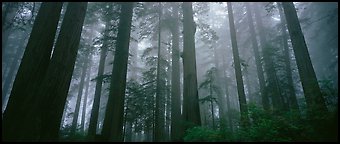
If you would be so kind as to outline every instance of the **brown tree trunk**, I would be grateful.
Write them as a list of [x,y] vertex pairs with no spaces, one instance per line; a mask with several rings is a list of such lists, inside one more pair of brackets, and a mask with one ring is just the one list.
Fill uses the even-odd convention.
[[228,2],[227,4],[228,8],[228,12],[230,29],[231,38],[233,55],[234,59],[235,75],[236,75],[237,87],[238,92],[240,109],[241,113],[241,126],[245,127],[249,126],[250,122],[249,121],[247,104],[244,91],[244,87],[242,78],[242,74],[241,69],[239,55],[236,37],[236,33],[234,23],[233,12],[231,2]]
[[89,60],[88,59],[88,54],[86,54],[85,59],[86,59],[82,67],[82,72],[79,85],[78,94],[76,101],[75,113],[74,111],[73,116],[71,131],[71,135],[75,135],[75,134],[77,130],[79,113],[80,109],[81,101],[83,93],[84,88],[85,78],[87,70]]
[[85,89],[85,93],[84,97],[85,95],[83,102],[82,116],[81,121],[81,132],[82,130],[85,135],[86,131],[86,128],[85,123],[86,115],[87,101],[88,93],[90,82],[91,72],[92,60],[92,56],[90,53],[89,64],[87,72],[87,77],[86,75],[87,79]]
[[127,67],[129,47],[132,16],[133,8],[133,2],[127,3],[122,3],[120,18],[120,22],[119,22],[117,39],[116,48],[114,59],[110,89],[108,101],[105,113],[105,117],[103,127],[102,134],[105,141],[123,141],[122,129],[123,127],[124,105],[125,91],[126,81]]
[[87,2],[70,2],[67,7],[66,11],[61,28],[55,47],[50,63],[43,81],[36,95],[41,96],[43,100],[38,100],[37,103],[43,103],[43,105],[37,109],[41,109],[41,122],[37,122],[42,124],[38,127],[41,127],[41,135],[40,140],[45,141],[54,141],[58,139],[60,125],[67,96],[73,72],[79,46],[80,38],[85,17],[87,6]]
[[232,119],[231,104],[230,100],[229,87],[228,88],[229,81],[227,77],[226,72],[225,73],[226,67],[225,59],[226,58],[222,57],[224,63],[223,64],[223,80],[225,80],[225,86],[224,84],[225,88],[226,98],[227,110],[228,122],[228,126],[232,133],[233,133],[234,130],[233,129]]
[[277,111],[282,110],[283,106],[281,95],[279,88],[279,85],[277,79],[276,72],[273,61],[272,56],[265,52],[269,52],[270,46],[267,41],[264,30],[262,20],[260,13],[260,8],[255,3],[254,8],[255,6],[254,14],[255,12],[255,18],[257,25],[259,34],[260,44],[262,48],[263,59],[264,63],[264,68],[267,75],[267,80],[269,84],[268,85],[264,93],[266,97],[271,96],[272,100],[272,103],[274,111]]
[[[94,140],[94,135],[95,137],[97,127],[99,111],[100,103],[102,88],[103,79],[102,78],[98,78],[100,77],[104,74],[105,62],[108,49],[107,41],[104,41],[104,43],[101,49],[101,51],[99,65],[97,76],[96,86],[95,91],[93,103],[91,113],[89,125],[88,135],[87,136],[90,141]],[[108,28],[104,28],[106,29],[104,35],[104,36],[108,36],[109,30],[108,32]],[[108,23],[105,24],[108,25]]]
[[33,26],[32,31],[16,76],[8,102],[7,107],[3,115],[2,128],[3,132],[2,137],[5,141],[14,140],[32,140],[34,136],[33,132],[21,126],[25,120],[24,115],[28,112],[26,111],[34,106],[30,101],[40,98],[36,95],[27,95],[30,93],[36,93],[37,88],[40,84],[44,75],[49,64],[53,43],[62,6],[62,3],[42,3],[40,9]]
[[281,23],[282,38],[283,42],[284,54],[285,67],[285,71],[287,75],[288,84],[289,88],[288,92],[289,104],[290,107],[298,112],[299,112],[299,107],[297,101],[296,95],[295,93],[293,81],[291,69],[290,58],[288,43],[288,37],[286,31],[286,23],[283,12],[281,3],[278,3],[279,15],[280,15]]
[[180,65],[179,61],[180,57],[179,50],[179,36],[178,11],[178,7],[179,6],[175,5],[173,6],[174,22],[172,26],[172,63],[171,84],[171,131],[170,133],[171,137],[171,141],[179,141],[180,139],[181,128],[180,124],[181,118],[181,102],[180,95],[181,97],[180,90]]
[[310,58],[307,46],[301,28],[295,8],[293,2],[283,2],[282,4],[285,15],[286,20],[288,29],[292,43],[298,69],[306,100],[307,104],[308,113],[310,117],[314,117],[312,113],[327,113],[328,111],[323,97],[319,86],[317,80]]
[[184,2],[182,6],[183,10],[183,32],[184,30],[183,41],[184,44],[183,49],[183,75],[184,80],[183,97],[183,117],[184,123],[189,123],[183,126],[184,131],[194,126],[201,126],[201,120],[199,107],[197,83],[196,57],[195,48],[195,36],[194,38],[195,33],[196,25],[193,19],[192,2]]
[[164,87],[165,85],[164,80],[164,76],[161,76],[161,72],[164,71],[163,68],[163,66],[161,64],[162,58],[163,60],[161,53],[161,20],[162,10],[161,3],[159,3],[159,17],[158,22],[159,20],[158,27],[158,49],[157,68],[157,79],[156,98],[155,118],[155,129],[154,142],[164,141],[165,124],[164,121],[164,102],[165,98]]

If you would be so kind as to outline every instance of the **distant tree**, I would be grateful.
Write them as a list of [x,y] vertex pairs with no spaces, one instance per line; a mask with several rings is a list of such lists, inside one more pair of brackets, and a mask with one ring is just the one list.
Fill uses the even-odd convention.
[[90,78],[91,74],[92,60],[92,54],[90,54],[89,58],[89,62],[86,74],[87,74],[87,80],[85,82],[85,90],[83,104],[82,115],[81,122],[81,126],[80,130],[84,133],[85,136],[86,132],[86,126],[85,122],[86,116],[87,103],[89,92]]
[[180,68],[179,57],[180,59],[179,50],[179,26],[178,22],[179,18],[178,13],[178,4],[174,3],[172,7],[173,9],[173,25],[172,23],[170,29],[172,36],[172,58],[171,89],[171,140],[174,141],[179,141],[180,139],[180,135],[181,129],[180,125],[181,117],[181,102],[180,95],[181,97],[180,90],[180,73],[179,66]]
[[237,45],[236,34],[234,23],[233,11],[232,7],[231,2],[228,2],[227,4],[228,8],[228,12],[230,29],[231,38],[233,55],[234,59],[234,65],[236,78],[237,84],[237,88],[238,92],[239,100],[241,115],[241,126],[244,127],[248,127],[250,123],[249,121],[247,104],[244,91],[244,87],[243,82],[241,68],[239,54]]
[[209,95],[208,95],[203,98],[202,98],[198,100],[202,103],[210,102],[211,110],[212,124],[212,128],[214,129],[216,128],[214,114],[214,108],[213,104],[214,102],[217,103],[217,100],[216,95],[218,95],[220,94],[220,90],[218,86],[217,86],[215,81],[217,80],[215,78],[217,71],[216,67],[212,67],[206,72],[205,77],[206,78],[199,86],[199,88],[204,88],[209,90]]
[[259,52],[258,43],[256,39],[256,37],[254,25],[253,21],[251,7],[250,9],[249,3],[246,2],[245,4],[247,11],[247,16],[249,25],[249,29],[251,36],[252,46],[255,58],[256,66],[257,73],[260,86],[260,92],[262,100],[262,105],[265,110],[269,110],[269,101],[267,95],[265,95],[264,90],[265,86],[264,75],[261,62],[261,58]]
[[71,130],[71,134],[74,135],[76,132],[78,124],[78,120],[80,108],[81,101],[83,93],[85,83],[85,79],[88,66],[89,62],[88,55],[89,57],[89,52],[87,51],[84,57],[85,57],[84,60],[82,67],[82,72],[79,85],[78,92],[78,96],[76,97],[76,101],[75,112],[73,113],[73,117]]
[[161,2],[159,2],[158,23],[159,21],[158,28],[158,42],[157,67],[157,79],[156,98],[155,117],[155,127],[154,140],[155,142],[160,141],[164,141],[165,131],[164,111],[165,109],[164,105],[165,97],[165,90],[164,92],[165,83],[164,76],[161,75],[161,72],[164,66],[161,63],[162,59],[161,48],[161,30],[162,32],[161,24],[162,10],[162,6]]
[[97,127],[98,123],[99,110],[101,98],[102,88],[103,88],[104,74],[105,64],[106,58],[110,45],[110,30],[111,25],[110,23],[111,17],[113,14],[112,9],[112,5],[108,5],[110,6],[106,9],[107,14],[103,12],[102,15],[103,15],[103,19],[105,23],[105,26],[103,34],[103,44],[101,48],[99,61],[99,65],[96,80],[95,92],[92,107],[89,125],[88,134],[87,136],[89,141],[93,141],[96,134]]
[[261,3],[254,5],[254,9],[256,24],[257,24],[258,32],[260,43],[262,49],[262,53],[264,65],[264,70],[267,76],[266,82],[267,82],[266,88],[263,94],[267,96],[267,97],[271,97],[274,112],[280,111],[284,108],[282,97],[281,95],[279,82],[277,77],[276,72],[274,60],[273,55],[275,54],[273,46],[269,44],[268,38],[267,40],[266,30],[263,25],[262,18],[260,11],[260,7]]

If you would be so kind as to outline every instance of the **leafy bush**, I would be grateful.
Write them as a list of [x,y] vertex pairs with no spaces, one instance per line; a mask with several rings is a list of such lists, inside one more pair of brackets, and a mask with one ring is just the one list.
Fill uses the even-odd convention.
[[223,140],[221,134],[217,131],[210,129],[206,127],[202,127],[198,126],[199,127],[194,127],[187,130],[186,132],[186,136],[184,137],[184,141],[189,142],[212,142],[221,141]]
[[[246,128],[238,128],[232,133],[225,127],[220,128],[220,130],[214,130],[204,127],[195,127],[188,129],[184,138],[184,141],[195,142],[206,142],[229,141],[234,141],[241,142],[239,141],[270,142],[286,142],[309,141],[337,141],[337,113],[324,114],[320,114],[314,113],[320,118],[317,124],[311,120],[307,118],[301,117],[298,112],[292,111],[277,113],[267,112],[255,106],[249,105],[249,117],[251,120],[251,125]],[[315,128],[317,127],[321,127],[321,129]]]

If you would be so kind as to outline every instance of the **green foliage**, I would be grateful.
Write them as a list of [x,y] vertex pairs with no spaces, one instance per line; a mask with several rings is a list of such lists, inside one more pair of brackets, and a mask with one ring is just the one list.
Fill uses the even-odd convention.
[[242,128],[236,129],[232,134],[226,126],[219,128],[221,129],[213,130],[203,127],[195,127],[188,129],[184,138],[184,141],[195,142],[200,141],[205,142],[228,141],[234,141],[238,142],[242,141],[249,142],[285,142],[308,141],[337,141],[337,111],[329,114],[318,114],[317,112],[312,113],[318,117],[318,121],[317,123],[308,118],[300,118],[299,113],[295,111],[291,111],[280,114],[265,111],[261,108],[257,107],[254,105],[249,105],[249,115],[252,124],[247,128]]
[[186,132],[186,136],[184,137],[184,141],[189,142],[216,142],[221,141],[223,140],[221,135],[219,131],[217,131],[210,129],[206,127],[195,127],[188,129]]
[[318,80],[320,88],[323,96],[324,96],[326,103],[329,107],[330,110],[335,111],[333,110],[337,107],[338,101],[338,90],[336,86],[334,84],[332,80],[320,80],[319,82]]

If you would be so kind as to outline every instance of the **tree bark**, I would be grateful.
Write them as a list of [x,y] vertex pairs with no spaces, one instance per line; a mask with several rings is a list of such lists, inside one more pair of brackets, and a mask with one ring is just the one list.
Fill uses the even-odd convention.
[[281,95],[279,88],[280,87],[277,80],[276,71],[274,65],[273,60],[270,54],[271,53],[265,53],[269,51],[270,47],[270,46],[267,41],[265,34],[264,27],[263,29],[262,19],[260,14],[260,10],[258,6],[259,5],[254,5],[255,9],[254,11],[255,15],[255,19],[257,24],[259,34],[260,44],[262,48],[263,59],[264,63],[264,68],[267,75],[268,86],[267,87],[264,93],[266,97],[271,96],[272,100],[273,110],[276,111],[282,110],[283,106]]
[[178,6],[174,4],[173,9],[174,19],[171,32],[172,32],[172,63],[171,84],[171,131],[170,133],[172,142],[173,141],[179,141],[180,139],[181,128],[180,124],[181,118],[181,102],[180,95],[181,97],[180,90],[180,71],[179,69],[180,65],[179,61],[180,57],[179,50],[179,37],[178,10]]
[[157,81],[156,96],[155,121],[155,131],[154,142],[160,142],[164,141],[165,131],[164,111],[164,102],[165,98],[164,87],[165,85],[164,80],[164,76],[161,76],[161,72],[164,71],[163,68],[163,66],[161,64],[162,58],[163,60],[161,53],[161,23],[162,7],[160,1],[159,3],[159,13],[158,22],[159,20],[158,27],[158,49],[157,68]]
[[55,47],[50,63],[43,81],[36,95],[42,96],[42,100],[37,101],[37,103],[43,103],[41,107],[37,108],[41,110],[41,133],[40,140],[45,141],[56,141],[58,138],[60,125],[67,96],[73,72],[79,46],[80,38],[85,17],[87,6],[87,2],[70,2],[68,4],[61,28]]
[[88,59],[88,54],[86,54],[85,57],[85,61],[82,67],[82,71],[81,78],[79,85],[78,94],[76,101],[76,105],[75,110],[73,117],[71,131],[71,135],[75,135],[75,134],[77,130],[79,113],[80,109],[81,101],[83,93],[85,80],[88,64],[89,60]]
[[[94,97],[93,104],[91,112],[89,127],[88,134],[88,138],[90,141],[94,140],[94,135],[95,137],[97,127],[99,111],[100,103],[102,88],[103,79],[102,78],[98,78],[100,77],[104,74],[105,62],[108,49],[108,46],[107,41],[104,41],[104,43],[102,47],[101,52],[97,77],[95,92]],[[104,35],[104,36],[108,36],[109,33],[108,28],[107,26]],[[110,23],[106,22],[106,26],[107,25]]]
[[262,100],[262,105],[264,109],[264,110],[268,111],[270,107],[269,105],[269,101],[267,95],[265,95],[264,90],[265,87],[264,74],[262,67],[261,60],[259,52],[258,44],[256,38],[255,30],[253,21],[252,16],[252,12],[250,8],[248,3],[246,1],[245,6],[246,4],[247,14],[248,20],[250,33],[251,35],[252,46],[255,58],[256,65],[258,78],[260,86],[260,92]]
[[183,97],[183,121],[188,124],[183,126],[184,131],[194,126],[201,126],[201,120],[199,106],[199,102],[197,84],[197,75],[196,64],[195,41],[195,33],[196,25],[193,19],[193,15],[192,4],[191,2],[184,2],[182,6],[183,10],[183,29],[184,33],[183,38],[183,76],[184,80]]
[[108,101],[106,109],[104,123],[102,133],[105,141],[123,141],[122,130],[123,125],[124,105],[125,89],[126,83],[127,65],[129,48],[130,36],[133,7],[133,2],[127,3],[122,3],[120,18],[120,22],[119,22],[117,39],[116,48],[114,59],[110,89]]
[[283,2],[282,4],[285,15],[286,20],[288,29],[292,43],[298,69],[307,104],[307,111],[308,115],[312,118],[314,113],[327,113],[328,111],[323,97],[319,86],[317,80],[313,66],[311,62],[308,50],[303,33],[302,32],[301,28],[295,8],[293,2]]
[[244,87],[242,78],[242,74],[241,70],[239,54],[237,45],[236,34],[234,23],[233,12],[231,2],[228,2],[227,4],[228,8],[228,12],[230,29],[231,38],[233,55],[234,59],[235,75],[236,75],[237,87],[238,92],[240,109],[241,113],[241,126],[246,127],[248,127],[250,123],[249,121],[247,104],[245,96]]
[[[223,75],[225,82],[224,81],[225,85],[226,100],[227,108],[228,124],[229,127],[232,133],[233,133],[234,130],[233,129],[232,120],[231,105],[229,92],[228,88],[229,90],[228,83],[229,85],[229,81],[228,79],[225,71],[226,69],[226,64],[227,63],[223,63]],[[223,56],[222,58],[224,62],[225,62],[225,58]]]
[[89,63],[88,61],[89,65],[87,71],[87,77],[86,75],[87,79],[85,88],[85,92],[83,104],[82,116],[81,123],[81,129],[83,132],[85,136],[86,130],[85,122],[86,116],[87,100],[88,94],[89,96],[88,92],[90,83],[91,72],[92,62],[92,54],[90,54]]
[[288,44],[288,37],[286,31],[286,23],[283,12],[281,3],[278,3],[279,15],[280,15],[281,23],[282,38],[283,42],[284,54],[285,67],[285,71],[287,75],[288,84],[289,88],[288,92],[289,102],[290,107],[298,112],[299,112],[299,108],[294,88],[293,80],[292,76],[290,60],[290,56]]
[[23,116],[27,113],[28,109],[30,109],[34,106],[31,102],[32,100],[40,98],[36,95],[27,95],[31,93],[35,93],[39,86],[49,64],[51,52],[59,18],[62,5],[62,3],[42,3],[39,12],[37,16],[27,45],[21,62],[15,79],[13,85],[12,89],[5,112],[4,112],[2,124],[3,126],[3,132],[2,137],[5,141],[18,140],[31,140],[32,138],[33,132],[20,126],[25,120]]

